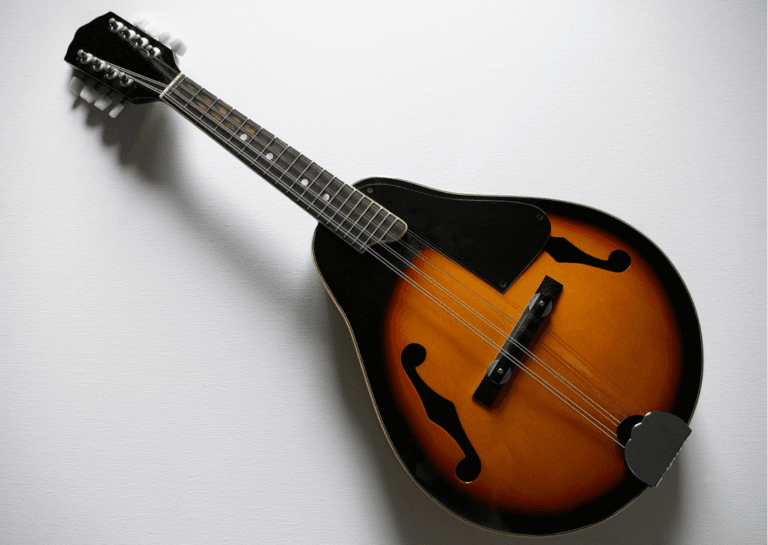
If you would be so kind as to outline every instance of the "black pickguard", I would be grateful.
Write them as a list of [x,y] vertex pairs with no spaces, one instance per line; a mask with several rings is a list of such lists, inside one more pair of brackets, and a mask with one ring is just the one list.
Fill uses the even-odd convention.
[[[645,489],[645,485],[631,475],[612,491],[588,504],[558,515],[538,516],[500,511],[467,497],[435,471],[418,445],[393,400],[385,368],[382,333],[384,317],[391,290],[398,277],[369,254],[360,254],[327,229],[319,225],[315,233],[313,248],[317,268],[328,289],[345,316],[360,356],[365,377],[385,431],[395,452],[418,484],[447,509],[471,522],[493,530],[524,535],[552,535],[576,530],[599,522],[621,510]],[[542,211],[591,223],[609,231],[630,245],[650,263],[663,283],[674,306],[683,343],[684,364],[681,386],[672,413],[689,422],[698,398],[702,373],[702,347],[699,323],[688,291],[671,263],[655,245],[632,227],[603,212],[576,204],[545,199],[471,196],[448,194],[399,180],[371,177],[355,185],[381,204],[399,215],[412,227],[419,225],[419,217],[407,206],[409,197],[419,192],[421,212],[428,213],[435,231],[461,243],[454,222],[457,216],[462,216],[461,205],[483,201],[522,203]],[[477,224],[476,241],[497,236],[496,226],[505,220],[491,215]],[[484,265],[472,260],[496,260],[499,254],[482,255],[471,251],[463,254],[461,263],[476,273]],[[438,204],[431,208],[429,196],[437,202],[453,201],[454,216],[441,217]],[[507,270],[493,263],[486,272],[491,283],[510,277],[494,276],[492,270]]]
[[367,186],[367,194],[375,200],[388,203],[386,208],[402,218],[408,217],[409,232],[416,233],[499,291],[503,293],[537,256],[541,252],[550,236],[551,226],[546,214],[536,206],[503,198],[473,197],[432,192],[417,186],[406,187],[383,184]]

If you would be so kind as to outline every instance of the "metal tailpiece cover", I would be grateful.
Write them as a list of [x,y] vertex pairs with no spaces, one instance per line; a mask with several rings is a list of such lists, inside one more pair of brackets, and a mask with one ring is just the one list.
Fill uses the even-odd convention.
[[662,411],[654,411],[646,414],[641,421],[632,428],[630,438],[625,445],[625,459],[629,468],[638,479],[651,486],[657,486],[663,475],[670,466],[685,441],[691,432],[690,427],[680,418],[670,413]]

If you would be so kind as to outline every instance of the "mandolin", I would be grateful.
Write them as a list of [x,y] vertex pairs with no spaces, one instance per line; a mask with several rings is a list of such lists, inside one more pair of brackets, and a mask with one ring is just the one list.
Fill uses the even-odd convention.
[[691,297],[673,264],[648,238],[621,220],[593,208],[551,199],[452,194],[396,179],[370,178],[348,185],[179,71],[176,55],[184,46],[149,32],[145,24],[134,25],[110,12],[78,29],[64,59],[76,70],[71,89],[88,101],[116,116],[125,104],[163,101],[319,221],[312,244],[316,270],[352,334],[368,389],[383,430],[402,467],[422,490],[453,514],[474,525],[497,532],[533,536],[561,534],[596,524],[623,509],[648,487],[657,485],[690,433],[689,426],[701,388],[703,355],[700,327]]

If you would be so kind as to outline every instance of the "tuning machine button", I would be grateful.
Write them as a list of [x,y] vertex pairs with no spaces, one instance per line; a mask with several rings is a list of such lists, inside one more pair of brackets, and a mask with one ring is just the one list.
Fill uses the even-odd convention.
[[158,25],[152,23],[151,19],[144,15],[137,15],[134,21],[134,25],[143,31],[148,35],[157,40],[159,40],[159,36],[162,30]]
[[108,115],[112,118],[116,118],[124,109],[125,108],[125,104],[121,103],[117,103],[111,110]]
[[82,89],[80,93],[80,97],[85,101],[91,105],[94,101],[102,96],[100,93],[93,88],[87,85],[85,85]]
[[179,38],[174,38],[168,42],[168,45],[174,52],[180,56],[183,56],[187,50],[187,45]]
[[144,31],[146,31],[146,29],[150,22],[147,18],[139,16],[135,21],[134,24],[135,26]]
[[162,31],[163,30],[159,27],[160,26],[149,24],[145,30],[146,33],[152,37],[157,40],[159,35]]
[[77,96],[78,96],[85,85],[84,82],[77,77],[73,76],[68,85],[69,89]]
[[103,95],[98,99],[94,102],[94,106],[99,109],[101,110],[105,110],[111,103],[112,105],[112,100],[109,96],[105,95]]

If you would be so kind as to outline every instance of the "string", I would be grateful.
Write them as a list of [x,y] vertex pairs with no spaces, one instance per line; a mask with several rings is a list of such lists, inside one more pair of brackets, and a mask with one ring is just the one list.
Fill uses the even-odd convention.
[[[587,397],[577,389],[572,386],[570,382],[565,379],[560,373],[553,369],[540,358],[521,344],[514,341],[522,350],[525,353],[535,361],[537,361],[543,365],[548,371],[559,378],[563,384],[567,386],[578,395],[587,402],[591,404],[597,409],[603,411],[606,415],[617,423],[620,421],[609,413],[609,412]],[[486,300],[480,297],[474,292],[465,287],[451,275],[431,262],[425,255],[420,255],[421,258],[440,270],[445,275],[454,280],[454,283],[463,288],[469,294],[485,303],[485,306],[497,312],[504,320],[511,321],[507,315]],[[335,175],[326,185],[323,189],[318,192],[310,204],[314,204],[318,198],[333,181],[335,179]],[[344,187],[344,185],[341,185],[334,195],[327,201],[321,212],[324,212],[331,202]],[[412,233],[413,237],[420,241],[428,247],[438,252],[440,251],[430,245],[429,242],[420,237],[416,234]],[[608,396],[615,406],[619,407],[624,410],[625,414],[630,413],[626,409],[609,396]],[[470,309],[474,314],[488,323],[491,327],[495,327],[493,324],[470,308]],[[593,392],[599,396],[604,398],[605,396],[602,392],[597,392],[593,386],[589,385]],[[287,151],[288,147],[285,146],[279,156],[274,160],[274,164],[276,164],[278,159]],[[414,253],[414,257],[419,253],[401,241],[397,241],[402,243],[407,248]],[[350,194],[341,205],[342,206],[350,199],[354,192],[350,192]],[[270,142],[265,147],[265,149],[269,147],[276,138],[274,135]],[[308,189],[308,185],[301,194],[302,198],[306,193]],[[290,169],[292,165],[291,163],[283,173],[286,174]],[[363,229],[363,230],[367,229],[367,225],[371,223],[373,219],[373,216]],[[239,131],[247,121],[245,119],[238,129]],[[331,217],[330,220],[332,220],[338,212],[338,208]],[[555,355],[562,363],[566,363],[559,356]],[[196,109],[202,113],[206,113],[208,112],[198,108]],[[230,134],[229,142],[234,135],[229,130]],[[295,162],[301,155],[300,153],[293,162]],[[316,178],[316,179],[320,178],[321,172]],[[217,124],[221,127],[221,122]],[[417,269],[417,268],[409,264],[413,268]],[[187,104],[191,104],[188,100]],[[350,213],[353,212],[351,208]],[[385,220],[381,222],[383,224]],[[299,178],[303,175],[302,173]]]
[[[522,363],[518,361],[504,350],[500,350],[501,353],[505,353],[508,357],[516,363],[516,365],[533,376],[537,377],[537,382],[540,382],[544,386],[552,393],[571,406],[576,410],[576,408],[572,405],[568,399],[557,394],[561,393],[557,390],[552,391],[552,387],[537,375],[528,369],[523,367]],[[458,315],[457,315],[447,307],[443,305],[438,301],[432,298],[434,302],[440,306],[450,314],[456,318],[477,335],[481,337],[485,341],[498,350],[500,348],[481,332]],[[192,106],[198,111],[202,114],[206,114],[208,110],[204,110],[198,107],[189,101],[185,99],[187,103],[187,105]],[[564,379],[561,375],[558,374],[562,383],[567,386],[569,386],[572,390],[576,391],[579,389],[574,389],[573,385],[569,385],[568,381]],[[293,188],[284,185],[281,179],[277,181],[282,184],[287,190],[292,192],[296,197],[302,197],[299,195],[297,195]],[[322,194],[322,190],[320,193],[315,194],[315,198],[311,202],[307,203],[310,208],[314,207],[314,204],[318,196]],[[183,106],[183,104],[178,100],[172,98],[174,97],[169,97],[169,99],[173,99],[173,101],[177,106]],[[375,256],[384,262],[387,261],[381,256],[380,256],[374,252],[372,252]],[[266,169],[262,168],[258,163],[254,163],[256,164],[252,166],[258,165],[259,169],[265,171],[269,168],[274,167],[271,165]],[[610,430],[606,427],[597,421],[595,421],[596,424],[601,426],[605,429],[610,432]],[[595,405],[592,401],[587,398],[581,393],[581,397]],[[585,410],[582,416],[591,418],[591,414],[590,416]],[[230,141],[234,134],[224,128],[225,132],[230,132]],[[367,226],[372,222],[376,215],[376,213],[368,222]],[[397,272],[400,276],[409,281],[409,279],[401,274],[400,275],[398,270]],[[378,225],[382,225],[387,220],[382,220]],[[256,151],[259,155],[262,153],[254,148],[250,148]],[[281,178],[288,173],[282,172]],[[336,226],[343,227],[342,225],[336,223]],[[414,284],[417,289],[420,289],[420,287]],[[307,190],[305,187],[305,190],[303,194],[306,194]],[[322,216],[324,208],[323,211],[319,211]],[[389,249],[386,245],[382,247]],[[278,171],[280,171],[279,167],[276,167]],[[369,240],[372,235],[373,234],[369,235]],[[221,136],[217,134],[217,138]],[[222,124],[216,123],[220,126]],[[334,223],[332,220],[330,223]],[[373,250],[369,248],[369,251]],[[596,420],[593,417],[592,420]],[[428,297],[430,296],[425,293]],[[390,251],[394,253],[391,249]],[[603,409],[598,406],[598,408]],[[399,255],[400,259],[402,259]],[[608,412],[609,416],[611,416]],[[216,121],[214,117],[215,122]],[[349,232],[346,233],[349,234]],[[618,442],[616,441],[618,445]],[[327,218],[330,219],[332,218]],[[391,230],[391,225],[390,228]]]
[[[432,261],[425,255],[412,248],[403,242],[403,245],[413,252],[414,256],[423,260],[439,271],[456,285],[490,310],[495,311],[498,317],[514,326],[514,321],[500,309],[484,298],[463,284],[450,273]],[[622,410],[625,415],[632,414],[623,405],[608,395],[595,389],[590,383],[586,381],[589,388],[596,394],[601,397],[607,396],[617,409]],[[541,359],[521,343],[516,344],[530,357],[542,364],[552,373],[565,380],[556,370],[552,369]],[[450,259],[417,233],[409,231],[411,237],[423,246],[429,248],[447,259]],[[542,346],[554,357],[561,361],[567,369],[576,374],[559,355],[550,350],[543,342]],[[603,411],[618,424],[619,420],[595,403],[596,408]],[[553,332],[549,332],[553,337],[564,342]],[[502,302],[515,306],[514,303],[501,299]],[[587,402],[594,403],[591,399],[585,398]],[[519,311],[516,316],[522,316]]]
[[[535,373],[525,366],[519,361],[504,350],[499,348],[493,341],[458,314],[456,313],[446,305],[433,297],[420,286],[418,285],[396,268],[383,257],[374,251],[373,248],[368,248],[369,253],[388,267],[401,277],[412,285],[449,314],[491,346],[503,353],[519,367],[525,372],[530,375],[545,388],[572,408],[583,417],[595,425],[603,433],[615,442],[621,446],[621,444],[612,437],[612,431],[593,417],[583,409],[573,403],[567,398],[563,396],[561,392],[549,384]],[[506,332],[500,331],[497,327],[475,311],[459,300],[451,293],[412,264],[406,260],[389,247],[385,245],[383,247],[410,266],[436,286],[455,300],[465,308],[469,310],[503,335]],[[585,400],[604,412],[613,418],[609,413],[597,405],[591,400],[587,398],[574,387],[558,373],[555,372],[539,358],[523,347],[522,347],[529,355],[538,360],[552,373],[557,375],[562,383],[567,386]],[[278,182],[300,200],[309,190],[309,185],[305,186],[302,194],[300,195],[291,187],[285,185],[282,179],[288,172],[282,172]],[[156,87],[161,88],[162,84],[155,82],[149,78],[136,74],[139,78],[138,81],[150,88]],[[316,208],[315,203],[317,199],[330,184],[335,177],[318,193],[315,194],[313,200],[307,203],[308,208]],[[196,105],[187,100],[187,105],[195,107],[202,115],[208,114],[208,110],[203,110]],[[386,216],[371,234],[366,242],[370,241],[373,235],[385,222],[387,218]],[[171,96],[167,97],[174,102],[178,107],[183,107],[183,103]],[[264,168],[255,161],[252,166],[258,165],[258,168],[266,173],[268,169],[273,167],[274,165]],[[381,210],[379,210],[371,217],[363,231],[364,232]],[[323,209],[318,211],[319,215],[324,215],[327,207],[331,199],[329,199]],[[222,127],[224,131],[230,133],[230,141],[235,134],[230,131],[226,128]],[[249,147],[260,156],[262,152],[253,147]],[[218,133],[210,133],[218,138],[222,138]],[[333,225],[333,215],[327,220]],[[336,226],[343,228],[343,224],[336,223]],[[270,145],[276,138],[274,136],[268,145]],[[388,232],[394,226],[394,222],[387,231]],[[409,246],[405,245],[409,250],[414,251]],[[350,234],[351,229],[345,234]],[[221,127],[221,123],[216,123]],[[245,124],[245,120],[241,126]],[[275,167],[279,171],[279,167]],[[295,179],[292,184],[296,181]]]
[[[548,370],[552,375],[556,375],[564,385],[596,409],[602,412],[617,424],[621,421],[605,409],[589,398],[553,369],[546,363],[532,352],[523,344],[518,342],[513,339],[512,342],[524,352],[530,358],[538,362]],[[401,258],[402,261],[435,286],[458,303],[463,304],[463,302],[447,289],[442,286],[417,267],[410,262]],[[464,305],[467,309],[498,333],[503,335],[507,334],[505,332],[468,305]],[[416,250],[408,248],[414,253],[414,258],[418,258],[428,260],[428,258]]]

